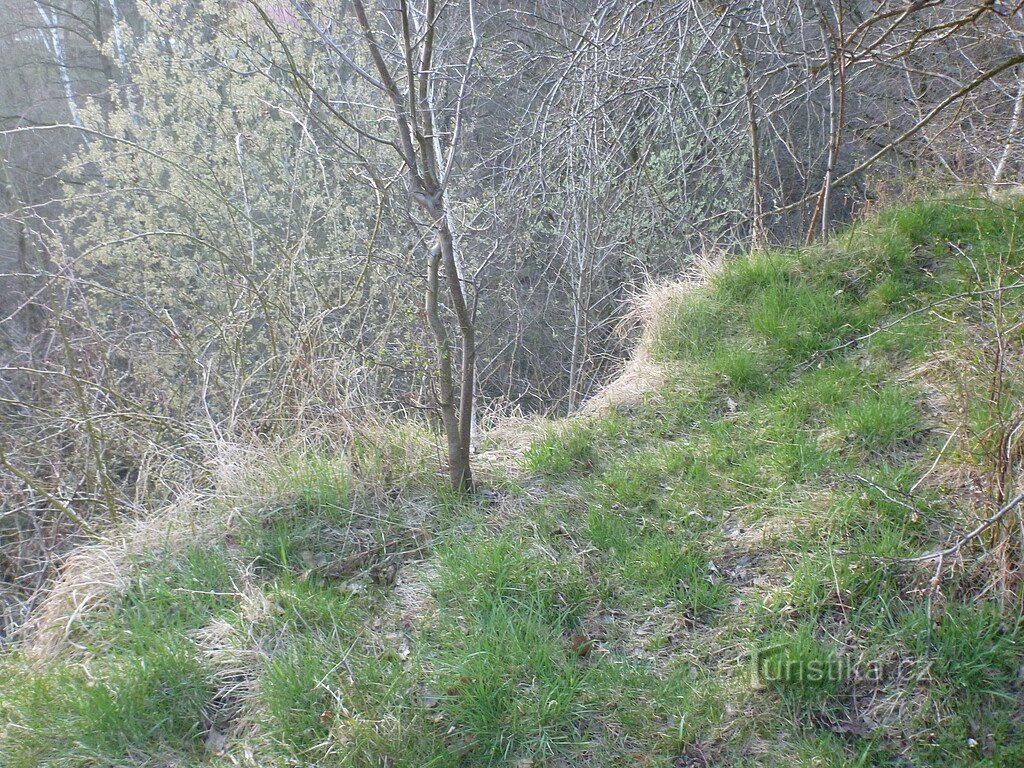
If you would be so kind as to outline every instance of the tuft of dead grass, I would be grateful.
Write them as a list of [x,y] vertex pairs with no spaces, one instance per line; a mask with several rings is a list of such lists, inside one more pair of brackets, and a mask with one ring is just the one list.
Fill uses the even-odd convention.
[[66,648],[73,627],[86,613],[110,607],[127,588],[132,558],[158,551],[177,552],[199,541],[222,541],[231,530],[236,518],[254,505],[266,502],[271,492],[263,478],[270,455],[255,445],[219,444],[210,464],[215,486],[213,492],[203,493],[196,491],[185,494],[150,516],[130,518],[100,542],[79,547],[68,556],[29,620],[20,630],[26,653],[40,659],[51,658]]
[[195,494],[178,500],[151,517],[130,520],[117,532],[100,543],[79,547],[63,563],[56,578],[34,612],[32,618],[22,629],[26,653],[39,658],[50,658],[66,648],[68,639],[74,626],[86,613],[109,607],[129,585],[130,560],[135,556],[159,550],[179,551],[199,540],[215,540],[222,537],[227,529],[231,510],[211,504],[206,496]]
[[667,375],[664,365],[655,362],[648,353],[641,350],[623,367],[619,374],[600,391],[584,404],[581,410],[584,415],[597,416],[619,408],[629,407],[642,401],[648,394],[660,391],[666,383]]
[[487,419],[478,451],[474,457],[477,463],[478,472],[486,476],[512,475],[518,471],[524,455],[533,442],[542,437],[550,428],[551,421],[541,416],[501,416]]
[[631,308],[616,328],[618,335],[629,336],[639,330],[639,337],[633,356],[623,366],[618,374],[582,406],[581,413],[587,416],[601,415],[613,410],[634,405],[642,401],[644,397],[662,390],[670,374],[667,366],[657,361],[652,352],[665,323],[671,321],[673,314],[670,310],[682,297],[706,285],[710,276],[719,268],[720,262],[707,259],[695,263],[688,274],[679,279],[650,285],[631,302]]
[[228,737],[239,727],[243,727],[251,717],[246,717],[258,695],[257,681],[263,662],[251,637],[237,626],[224,619],[218,619],[195,633],[194,638],[198,650],[212,671],[213,694],[201,714],[204,744],[208,750],[217,754],[222,753]]

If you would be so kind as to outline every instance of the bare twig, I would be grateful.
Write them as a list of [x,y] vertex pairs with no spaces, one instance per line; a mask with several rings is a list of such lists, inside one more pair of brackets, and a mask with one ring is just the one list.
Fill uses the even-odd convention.
[[938,558],[952,557],[958,554],[963,548],[999,522],[1008,514],[1018,507],[1024,499],[1024,493],[1021,493],[1002,506],[996,513],[959,538],[954,544],[942,550],[911,558],[904,558],[900,561],[909,563],[929,561]]

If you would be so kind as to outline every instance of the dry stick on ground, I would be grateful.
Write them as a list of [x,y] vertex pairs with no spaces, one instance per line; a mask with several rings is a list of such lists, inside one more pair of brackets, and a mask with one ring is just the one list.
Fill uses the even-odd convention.
[[873,489],[882,494],[885,499],[891,503],[904,508],[960,537],[965,535],[951,525],[924,512],[912,503],[895,498],[891,493],[897,493],[909,499],[913,499],[912,495],[897,489],[887,487],[856,474],[851,474],[847,477]]
[[923,562],[956,555],[966,546],[986,531],[998,523],[1008,514],[1019,506],[1024,500],[1024,493],[1020,493],[1004,505],[993,515],[962,536],[952,545],[942,550],[915,557],[900,559],[906,563]]

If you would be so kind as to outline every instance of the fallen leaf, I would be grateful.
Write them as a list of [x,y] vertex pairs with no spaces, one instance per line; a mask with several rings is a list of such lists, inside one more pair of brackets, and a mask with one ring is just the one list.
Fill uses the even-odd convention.
[[573,649],[579,657],[585,657],[590,653],[594,646],[594,640],[584,635],[575,635],[571,638],[570,642]]

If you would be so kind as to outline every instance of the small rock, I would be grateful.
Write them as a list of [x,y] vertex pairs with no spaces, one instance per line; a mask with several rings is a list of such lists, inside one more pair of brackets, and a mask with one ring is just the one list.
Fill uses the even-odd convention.
[[227,739],[226,734],[212,727],[204,739],[204,745],[207,750],[217,755],[223,754]]

